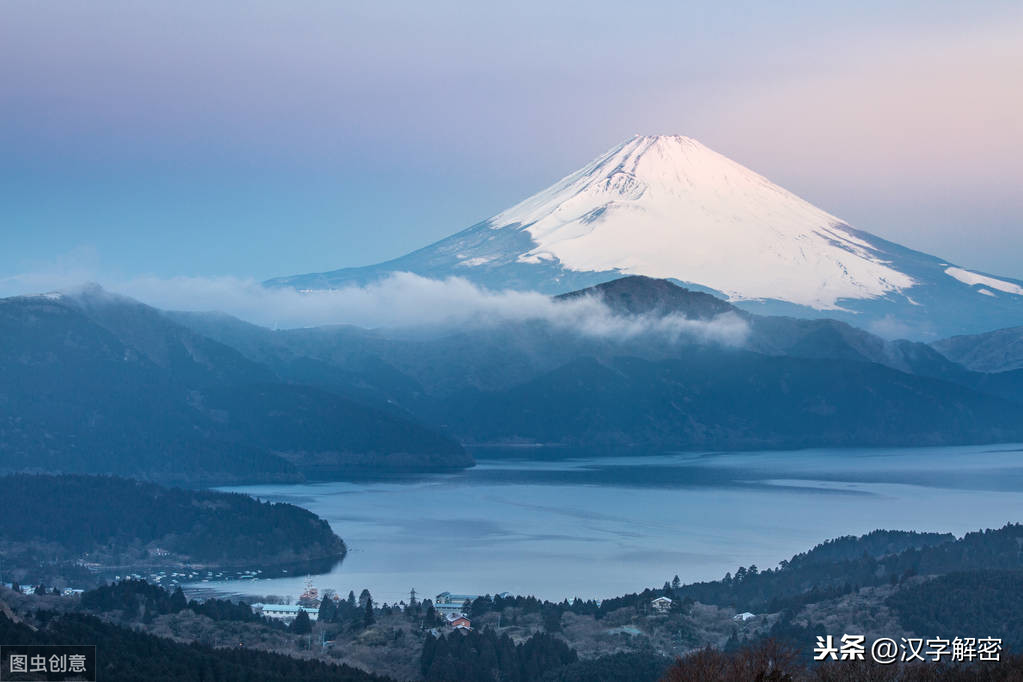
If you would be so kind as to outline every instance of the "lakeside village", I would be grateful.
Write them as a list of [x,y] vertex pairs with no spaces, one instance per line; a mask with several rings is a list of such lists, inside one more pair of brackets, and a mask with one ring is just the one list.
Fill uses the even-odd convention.
[[[307,579],[304,592],[300,595],[295,604],[290,604],[290,598],[277,598],[273,601],[248,603],[254,614],[290,625],[303,613],[311,623],[317,621],[323,608],[325,600],[332,600],[335,610],[343,599],[339,593],[328,589],[322,597],[311,579]],[[454,593],[446,591],[436,595],[430,606],[447,627],[455,631],[472,631],[472,625],[469,615],[471,604],[484,595]],[[59,595],[65,597],[73,597],[83,594],[85,590],[78,588],[51,589],[41,585],[34,586],[3,582],[4,587],[19,591],[26,595]],[[650,613],[667,614],[672,610],[673,600],[665,596],[658,596],[649,602]],[[733,621],[745,622],[756,618],[756,614],[745,612],[733,615]],[[116,576],[114,582],[125,580],[142,580],[144,576],[134,575]],[[406,604],[402,601],[389,607],[404,612]],[[513,597],[510,592],[502,592],[492,596],[506,599]],[[368,593],[364,590],[357,603],[364,604]],[[410,602],[415,603],[416,593],[413,588],[410,592]],[[436,636],[440,633],[436,627],[430,631]],[[153,578],[165,578],[164,573]],[[348,600],[354,600],[354,594],[350,594]],[[597,600],[598,608],[602,600]],[[157,579],[154,584],[162,582]]]
[[[317,588],[313,586],[311,580],[307,580],[306,588],[295,604],[286,604],[257,602],[250,605],[254,612],[272,620],[279,620],[290,625],[301,613],[305,613],[311,621],[317,621],[325,600],[333,600],[336,607],[343,599],[337,592],[329,591],[321,598]],[[482,595],[459,594],[448,592],[443,592],[435,596],[431,607],[443,620],[444,624],[454,630],[472,631],[472,626],[468,615],[469,605]],[[405,602],[403,601],[390,607],[404,611]],[[415,601],[415,589],[410,590],[410,603]],[[512,594],[505,592],[494,596],[510,598]],[[363,596],[359,601],[365,601]]]
[[[301,613],[305,613],[311,621],[317,621],[325,599],[331,599],[337,604],[343,600],[336,592],[330,591],[321,598],[317,589],[313,585],[311,580],[307,580],[306,589],[295,604],[264,603],[258,602],[250,605],[254,612],[273,620],[279,620],[289,624],[295,620]],[[472,625],[469,615],[471,604],[485,595],[453,593],[446,591],[436,595],[431,604],[432,608],[447,626],[453,630],[472,631]],[[674,600],[668,597],[658,596],[650,601],[649,607],[652,613],[665,614],[670,613]],[[755,614],[744,612],[734,616],[734,620],[742,622],[755,618]],[[485,597],[509,599],[514,596],[508,591]],[[404,611],[405,602],[403,601],[390,607]],[[410,591],[410,601],[415,602],[415,589]],[[439,632],[435,627],[432,632],[436,636]],[[602,600],[597,600],[598,607]],[[365,594],[359,601],[363,602]],[[350,594],[349,600],[355,596]]]

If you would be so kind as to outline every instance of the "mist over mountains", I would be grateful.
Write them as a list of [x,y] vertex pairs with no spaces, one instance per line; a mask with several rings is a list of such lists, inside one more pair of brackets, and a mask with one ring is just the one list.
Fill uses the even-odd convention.
[[545,301],[543,314],[374,329],[338,325],[275,331],[217,313],[163,311],[91,286],[72,293],[0,299],[0,378],[0,470],[119,474],[186,483],[304,479],[369,471],[424,470],[472,465],[463,445],[550,445],[595,448],[781,448],[818,446],[959,444],[1022,440],[1023,370],[984,373],[970,370],[921,342],[885,340],[839,321],[759,316],[710,295],[647,277],[629,277]]
[[691,291],[662,280],[632,276],[556,299],[557,303],[600,302],[627,326],[632,319],[671,319],[718,324],[724,319],[745,326],[741,341],[728,343],[690,336],[671,338],[654,332],[626,337],[593,336],[540,321],[414,332],[339,327],[272,332],[222,317],[172,313],[175,320],[223,342],[274,368],[280,375],[340,391],[359,386],[364,396],[403,406],[425,422],[444,425],[460,441],[473,444],[540,443],[580,446],[718,447],[747,448],[821,445],[926,444],[1012,439],[1019,433],[1018,402],[1023,396],[1023,374],[1006,373],[991,375],[967,371],[925,344],[907,341],[887,341],[838,321],[757,316],[705,293]]

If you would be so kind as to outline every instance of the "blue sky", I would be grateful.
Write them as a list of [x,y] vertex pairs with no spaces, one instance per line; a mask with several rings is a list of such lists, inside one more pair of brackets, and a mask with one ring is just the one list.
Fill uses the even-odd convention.
[[7,0],[0,29],[0,277],[61,267],[123,276],[233,276],[262,278],[372,263],[408,252],[489,216],[547,185],[635,132],[690,135],[860,228],[972,268],[1023,278],[1023,116],[1023,6],[1018,2],[813,3],[541,2],[504,3],[330,2],[145,3],[65,0],[58,3]]

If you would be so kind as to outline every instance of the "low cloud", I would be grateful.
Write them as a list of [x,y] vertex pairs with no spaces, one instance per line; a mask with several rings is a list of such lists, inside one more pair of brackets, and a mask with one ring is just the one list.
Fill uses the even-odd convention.
[[[487,291],[462,278],[430,279],[409,273],[396,273],[375,283],[329,290],[299,291],[288,288],[270,288],[254,280],[231,277],[137,277],[122,281],[111,281],[98,277],[88,277],[110,291],[122,294],[161,309],[226,313],[252,323],[273,328],[289,328],[344,324],[369,328],[490,326],[506,322],[540,321],[586,335],[626,339],[642,335],[658,334],[671,341],[690,340],[736,345],[744,342],[749,329],[744,319],[729,313],[708,321],[686,319],[679,315],[616,316],[602,301],[588,296],[558,302],[540,293],[513,291]],[[71,293],[81,285],[83,270],[22,275],[0,280],[0,294],[9,295],[59,290]]]
[[887,315],[882,318],[870,322],[866,327],[868,331],[886,340],[911,339],[932,339],[938,336],[930,326],[925,324],[913,324],[899,319],[891,315]]

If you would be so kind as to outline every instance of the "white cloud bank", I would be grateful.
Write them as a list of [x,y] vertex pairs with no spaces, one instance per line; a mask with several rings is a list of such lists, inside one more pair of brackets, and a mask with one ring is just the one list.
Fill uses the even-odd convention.
[[119,293],[161,309],[226,313],[261,326],[287,328],[348,324],[369,328],[400,327],[486,326],[506,322],[542,321],[587,335],[626,339],[645,334],[659,334],[671,341],[690,340],[736,345],[743,343],[749,331],[747,323],[737,315],[728,313],[709,321],[688,320],[679,315],[618,316],[598,299],[585,297],[558,302],[541,293],[485,290],[462,278],[428,279],[409,273],[396,273],[376,283],[331,290],[299,291],[287,288],[269,288],[254,280],[231,277],[137,277],[122,281],[111,281],[98,277],[85,277],[81,268],[28,274],[0,279],[0,296],[61,290],[70,293],[86,280],[96,281],[108,291]]

